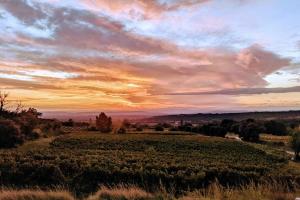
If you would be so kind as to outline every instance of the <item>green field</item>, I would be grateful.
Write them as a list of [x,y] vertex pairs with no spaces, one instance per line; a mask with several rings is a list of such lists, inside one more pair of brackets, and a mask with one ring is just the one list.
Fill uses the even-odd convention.
[[279,180],[292,182],[298,178],[289,166],[285,153],[273,149],[269,151],[269,147],[257,148],[247,143],[212,137],[207,137],[199,135],[127,134],[123,135],[82,132],[83,133],[70,134],[51,139],[43,139],[37,142],[28,143],[16,149],[0,151],[0,185],[19,187],[30,186],[37,186],[44,188],[60,185],[69,189],[79,195],[85,195],[96,191],[100,185],[134,184],[152,192],[162,186],[168,189],[173,189],[178,192],[205,187],[218,179],[219,183],[225,185],[237,185],[251,180],[260,181],[273,178]]

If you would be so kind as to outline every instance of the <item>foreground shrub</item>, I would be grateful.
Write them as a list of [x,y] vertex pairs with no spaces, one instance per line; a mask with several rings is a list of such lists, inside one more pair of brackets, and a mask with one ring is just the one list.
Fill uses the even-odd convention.
[[156,199],[151,194],[137,187],[132,186],[132,187],[131,187],[120,186],[115,188],[101,187],[100,189],[97,193],[89,197],[87,200],[133,200],[149,200]]
[[34,190],[3,190],[1,191],[0,192],[0,200],[75,200],[70,193],[69,193],[65,191],[52,191],[46,192],[48,191]]
[[13,121],[9,120],[0,120],[0,148],[11,148],[23,143],[24,141],[22,136],[18,127]]

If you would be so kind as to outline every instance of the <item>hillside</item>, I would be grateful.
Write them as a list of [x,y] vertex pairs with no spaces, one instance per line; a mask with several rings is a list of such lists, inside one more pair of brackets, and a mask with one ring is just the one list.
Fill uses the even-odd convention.
[[233,119],[238,121],[251,118],[258,119],[300,119],[300,111],[296,110],[298,111],[289,111],[267,112],[252,112],[230,113],[204,113],[190,114],[168,115],[156,116],[149,118],[148,118],[143,121],[152,122],[165,122],[176,121],[180,121],[180,120],[193,122],[206,121],[218,120],[227,119]]

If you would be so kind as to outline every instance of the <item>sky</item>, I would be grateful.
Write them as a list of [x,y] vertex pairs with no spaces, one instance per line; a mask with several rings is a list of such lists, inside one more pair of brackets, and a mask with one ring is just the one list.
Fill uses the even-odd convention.
[[107,111],[130,112],[136,111],[166,113],[230,112],[245,111],[290,110],[300,109],[300,0],[294,0],[83,0],[0,0],[0,90],[9,92],[12,101],[22,101],[24,105],[35,107],[42,111]]

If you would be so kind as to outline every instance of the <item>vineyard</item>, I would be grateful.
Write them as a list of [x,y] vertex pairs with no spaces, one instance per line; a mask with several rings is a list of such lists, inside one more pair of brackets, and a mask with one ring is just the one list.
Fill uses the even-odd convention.
[[293,182],[297,177],[288,173],[285,169],[288,162],[283,153],[278,151],[268,152],[242,142],[227,140],[222,138],[206,137],[198,135],[166,135],[128,134],[124,135],[84,133],[78,133],[61,136],[56,138],[48,144],[24,149],[0,150],[0,185],[20,187],[27,186],[38,186],[44,188],[60,185],[74,191],[80,196],[96,191],[99,185],[117,185],[121,183],[137,185],[150,191],[154,191],[162,186],[168,189],[172,188],[179,192],[190,189],[202,188],[217,180],[220,184],[235,185],[252,181],[266,180],[266,178],[272,178]]

